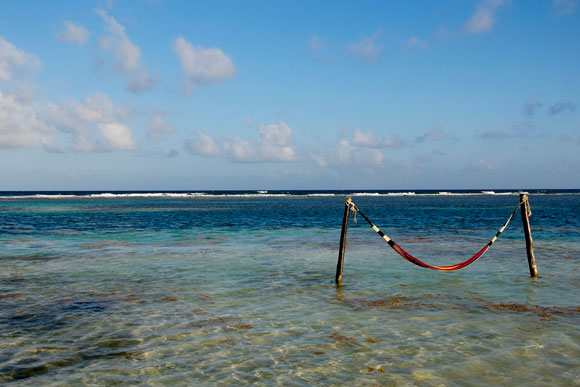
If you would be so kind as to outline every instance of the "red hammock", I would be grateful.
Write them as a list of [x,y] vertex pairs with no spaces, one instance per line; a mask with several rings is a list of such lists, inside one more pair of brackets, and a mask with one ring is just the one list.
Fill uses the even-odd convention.
[[505,229],[518,210],[520,206],[519,204],[504,225],[488,243],[477,253],[466,261],[454,265],[446,266],[433,266],[425,263],[414,257],[408,253],[386,235],[366,217],[354,203],[350,204],[352,210],[356,215],[357,211],[383,239],[401,256],[408,261],[418,266],[434,270],[443,271],[456,271],[464,268],[475,262],[477,260],[484,255],[484,254],[491,246],[499,236]]

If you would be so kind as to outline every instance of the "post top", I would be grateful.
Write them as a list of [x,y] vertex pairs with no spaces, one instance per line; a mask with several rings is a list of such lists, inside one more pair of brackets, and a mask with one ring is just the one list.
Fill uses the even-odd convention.
[[352,202],[352,198],[348,196],[347,195],[346,199],[345,199],[347,204],[350,204]]

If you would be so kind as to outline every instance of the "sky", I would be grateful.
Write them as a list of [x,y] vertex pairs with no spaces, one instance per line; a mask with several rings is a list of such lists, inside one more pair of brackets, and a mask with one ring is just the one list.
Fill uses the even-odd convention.
[[580,188],[580,0],[301,1],[185,1],[157,0],[37,1],[3,1],[0,22],[0,190],[184,190],[471,189]]

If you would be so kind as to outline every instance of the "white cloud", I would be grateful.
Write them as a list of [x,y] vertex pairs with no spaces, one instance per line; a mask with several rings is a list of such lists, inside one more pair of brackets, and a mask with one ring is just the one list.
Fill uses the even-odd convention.
[[7,41],[0,35],[0,81],[8,81],[12,80],[15,71],[20,70],[33,70],[37,69],[41,66],[41,62],[36,55],[27,53],[24,51],[17,48],[11,43]]
[[129,127],[122,123],[128,116],[127,111],[114,105],[107,95],[97,93],[88,97],[83,101],[72,100],[59,105],[55,104],[48,104],[44,114],[47,120],[59,130],[72,135],[73,139],[71,147],[74,151],[87,152],[121,150],[135,150],[140,145],[134,140]]
[[63,31],[57,35],[57,39],[64,42],[70,43],[74,43],[82,47],[87,41],[91,33],[81,25],[77,25],[70,21],[65,21]]
[[106,28],[108,35],[104,36],[99,39],[99,49],[102,54],[111,58],[114,64],[113,69],[125,77],[127,84],[127,89],[133,92],[140,92],[152,89],[156,81],[141,64],[141,52],[139,47],[130,40],[125,31],[125,27],[119,23],[114,17],[110,16],[103,10],[94,11],[100,16],[106,24]]
[[260,137],[259,144],[259,153],[261,159],[276,161],[296,161],[296,156],[293,148],[292,129],[285,123],[281,121],[277,123],[259,126]]
[[382,32],[381,27],[371,36],[365,37],[360,41],[356,43],[350,44],[347,48],[349,51],[359,56],[366,62],[373,63],[377,63],[381,61],[381,57],[383,49],[382,45],[375,42],[376,39],[380,36]]
[[327,164],[334,164],[341,165],[350,164],[356,166],[381,166],[384,160],[384,154],[378,149],[367,148],[361,149],[353,145],[347,139],[341,138],[335,146],[332,153],[332,160]]
[[338,143],[336,144],[334,149],[334,153],[338,161],[343,163],[347,163],[351,161],[352,154],[356,148],[350,144],[348,140],[344,139],[340,139]]
[[128,90],[136,93],[153,89],[157,80],[155,77],[149,75],[148,71],[141,69],[131,76],[127,78],[127,86],[126,84]]
[[132,137],[130,129],[125,125],[115,122],[107,123],[97,124],[98,129],[103,136],[108,142],[111,148],[118,150],[133,150],[137,148],[137,143]]
[[211,137],[205,133],[201,131],[196,131],[196,139],[188,142],[187,148],[193,153],[201,156],[210,157],[219,157],[221,154],[221,148],[219,144]]
[[123,74],[135,72],[139,67],[140,57],[141,56],[139,47],[134,44],[125,33],[125,27],[118,23],[114,17],[108,16],[106,12],[102,10],[96,10],[95,12],[106,22],[108,35],[100,38],[99,46],[102,50],[107,51],[115,58],[117,69]]
[[491,31],[495,24],[496,23],[495,16],[500,7],[504,5],[504,0],[483,0],[478,6],[475,12],[467,22],[464,27],[464,31],[468,34],[479,34]]
[[353,137],[353,144],[368,147],[377,147],[379,141],[375,133],[369,130],[365,132],[355,129]]
[[37,86],[35,84],[22,82],[19,82],[12,86],[10,91],[11,95],[19,102],[25,104],[29,104],[33,103],[36,97]]
[[382,139],[374,132],[370,130],[366,131],[355,129],[352,133],[348,130],[343,131],[340,138],[334,145],[327,154],[321,154],[314,149],[308,157],[320,167],[341,168],[346,166],[370,168],[369,171],[373,171],[376,167],[384,166],[388,160],[385,156],[384,149],[388,148],[393,149],[398,149],[408,144],[397,135],[392,133]]
[[577,1],[578,0],[554,0],[553,2],[553,6],[556,11],[559,15],[568,15],[573,13],[576,11]]
[[270,160],[260,160],[258,154],[256,147],[251,145],[250,143],[236,136],[233,140],[229,140],[222,142],[221,146],[224,152],[223,153],[228,155],[229,158],[235,161],[244,162],[249,162],[272,161]]
[[166,122],[164,118],[159,114],[154,114],[149,120],[147,124],[148,130],[148,136],[153,139],[159,139],[164,135],[172,133],[176,131],[176,128],[172,125]]
[[260,134],[258,142],[253,144],[237,136],[232,139],[217,140],[205,133],[200,131],[196,132],[196,138],[187,143],[187,149],[194,154],[207,157],[222,157],[227,158],[233,161],[258,163],[269,162],[291,162],[299,160],[293,146],[292,128],[285,123],[281,121],[276,123],[264,125],[259,125],[258,129]]
[[200,46],[195,47],[182,36],[180,36],[173,41],[173,49],[179,59],[181,67],[187,78],[187,82],[184,88],[189,94],[195,86],[205,84],[211,84],[231,79],[234,76],[236,69],[232,59],[219,48],[204,48]]
[[402,147],[406,145],[406,142],[397,135],[395,134],[390,134],[389,137],[384,138],[382,141],[382,147],[397,149]]
[[27,103],[21,103],[18,99],[11,95],[3,93],[0,89],[0,148],[16,148],[31,147],[50,144],[53,138],[54,128],[47,124],[40,118],[35,110],[34,105]]
[[399,136],[395,134],[391,134],[387,137],[380,140],[374,132],[370,131],[363,131],[356,129],[354,132],[352,141],[354,145],[365,147],[374,148],[391,148],[396,149],[400,148],[406,144]]

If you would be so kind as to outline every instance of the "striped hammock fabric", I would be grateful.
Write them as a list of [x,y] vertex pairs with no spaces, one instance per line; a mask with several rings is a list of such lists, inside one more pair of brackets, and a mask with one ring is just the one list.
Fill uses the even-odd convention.
[[446,266],[433,266],[425,263],[414,257],[403,249],[380,230],[377,226],[372,223],[368,217],[364,215],[356,205],[352,202],[351,209],[355,214],[358,213],[368,222],[375,232],[380,236],[401,256],[408,261],[418,266],[439,271],[457,271],[466,267],[473,263],[482,257],[505,229],[517,212],[521,204],[520,202],[506,222],[495,235],[483,248],[470,258],[463,262],[454,265]]

